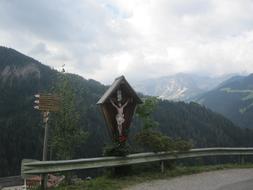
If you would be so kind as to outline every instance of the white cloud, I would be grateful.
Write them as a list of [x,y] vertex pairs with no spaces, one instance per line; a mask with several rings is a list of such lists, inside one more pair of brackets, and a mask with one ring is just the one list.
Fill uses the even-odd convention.
[[2,0],[0,4],[0,44],[14,48],[31,56],[53,67],[58,68],[65,62],[67,71],[77,73],[87,78],[93,78],[107,83],[120,74],[125,74],[130,80],[134,80],[172,74],[179,72],[199,72],[214,75],[235,72],[253,72],[253,55],[250,51],[253,47],[253,0],[174,0],[170,1],[164,0],[79,0],[73,1],[25,0],[21,1],[17,0],[10,1]]

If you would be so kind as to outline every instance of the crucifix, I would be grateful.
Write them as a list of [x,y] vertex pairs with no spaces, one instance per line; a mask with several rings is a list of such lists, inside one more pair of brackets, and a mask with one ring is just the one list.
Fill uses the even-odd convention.
[[114,100],[110,99],[111,104],[116,108],[117,112],[116,116],[115,118],[117,122],[117,126],[119,134],[119,136],[122,136],[122,132],[123,128],[122,125],[125,121],[124,114],[124,108],[128,105],[129,101],[129,98],[122,106],[121,100],[122,102],[122,97],[121,90],[117,90],[117,99],[118,103],[113,102],[113,101]]

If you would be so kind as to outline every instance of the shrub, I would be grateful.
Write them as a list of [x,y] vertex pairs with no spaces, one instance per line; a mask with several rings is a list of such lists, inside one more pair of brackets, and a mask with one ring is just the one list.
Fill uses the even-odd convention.
[[164,151],[168,151],[173,149],[172,141],[169,137],[165,136],[158,132],[156,132],[149,130],[143,130],[143,131],[136,135],[135,138],[135,139],[140,146],[146,151],[151,151],[155,152]]
[[174,149],[178,151],[186,151],[190,150],[193,146],[191,142],[185,140],[179,139],[178,139],[174,141]]
[[192,146],[190,142],[184,140],[178,139],[180,140],[174,140],[167,136],[155,131],[149,130],[143,130],[135,136],[135,139],[138,145],[140,145],[144,150],[145,151],[159,152],[162,151],[186,151],[192,148]]
[[104,148],[104,153],[103,151],[104,156],[125,156],[129,154],[130,153],[130,149],[129,145],[124,143],[125,144],[115,143],[114,144],[108,145]]

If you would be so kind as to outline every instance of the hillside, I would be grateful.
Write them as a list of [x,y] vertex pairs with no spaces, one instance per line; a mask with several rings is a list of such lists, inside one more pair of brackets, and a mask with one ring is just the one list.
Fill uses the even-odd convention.
[[219,85],[219,87],[209,92],[204,94],[197,99],[197,103],[198,102],[212,109],[213,110],[222,114],[231,120],[236,124],[242,127],[253,128],[253,84],[253,74],[246,76],[233,77]]
[[169,136],[176,138],[182,138],[190,140],[193,143],[194,147],[225,147],[248,146],[253,144],[253,134],[252,130],[242,129],[236,126],[229,120],[220,114],[214,112],[209,109],[202,106],[196,103],[192,102],[190,103],[178,102],[160,101],[154,113],[154,118],[159,122],[161,131]]
[[[58,75],[62,74],[42,64],[37,61],[18,52],[12,49],[0,47],[0,151],[0,176],[17,175],[20,171],[20,163],[23,158],[41,159],[42,155],[42,148],[43,132],[41,114],[37,111],[33,109],[34,94],[41,92],[50,92]],[[188,104],[180,102],[176,103],[165,101],[160,101],[154,113],[154,118],[161,124],[159,129],[164,133],[176,138],[180,137],[191,140],[196,147],[225,146],[248,146],[252,145],[252,131],[241,129],[233,125],[233,123],[221,116],[205,108],[193,103]],[[89,133],[88,139],[81,144],[75,155],[76,158],[85,157],[101,156],[104,145],[110,142],[102,115],[96,103],[101,96],[105,91],[107,87],[94,80],[87,80],[79,76],[71,74],[65,74],[69,80],[76,96],[76,106],[81,117],[79,123],[82,128]],[[132,129],[132,135],[140,129],[138,119],[135,119]]]
[[[41,115],[38,111],[33,109],[34,95],[40,92],[50,92],[58,73],[57,71],[53,70],[37,61],[14,50],[0,47],[0,132],[0,176],[19,174],[20,164],[21,158],[33,158],[40,159],[42,156],[43,129]],[[91,132],[84,147],[79,152],[84,156],[98,155],[99,154],[96,148],[86,148],[89,147],[99,147],[104,145],[103,140],[99,141],[93,139],[106,139],[107,135],[105,128],[101,127],[104,123],[103,119],[100,115],[98,107],[95,104],[98,99],[107,88],[94,80],[86,80],[76,75],[70,74],[66,74],[75,90],[77,99],[76,104],[79,112],[84,116],[80,118],[80,124],[85,130]]]

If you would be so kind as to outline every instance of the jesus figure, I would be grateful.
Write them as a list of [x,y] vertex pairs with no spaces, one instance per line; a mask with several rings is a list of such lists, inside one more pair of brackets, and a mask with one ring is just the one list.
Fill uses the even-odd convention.
[[116,104],[111,100],[110,99],[111,104],[116,108],[117,112],[117,114],[115,118],[116,118],[118,128],[119,136],[122,136],[122,125],[124,122],[125,121],[124,116],[124,109],[127,105],[129,101],[128,99],[125,103],[126,104],[121,105],[121,102],[118,103],[118,105]]

